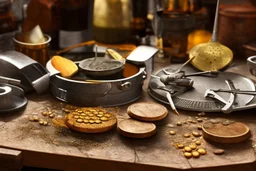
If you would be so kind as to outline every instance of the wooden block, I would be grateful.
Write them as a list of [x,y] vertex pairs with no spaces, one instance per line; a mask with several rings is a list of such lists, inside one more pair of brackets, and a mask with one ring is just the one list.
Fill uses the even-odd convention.
[[0,148],[0,170],[3,171],[12,171],[21,170],[23,163],[22,152],[17,150],[8,149],[4,148]]
[[135,103],[129,106],[127,110],[128,115],[133,118],[142,121],[155,121],[160,120],[166,117],[168,113],[168,112],[167,108],[162,105],[157,103],[141,102],[139,103]]
[[118,125],[117,129],[120,134],[127,137],[134,138],[144,138],[149,137],[155,134],[156,132],[156,128],[155,124],[151,123],[143,122],[132,119],[126,119],[119,122]]
[[230,121],[226,121],[226,123],[222,123],[224,122],[213,123],[210,121],[208,121],[204,123],[202,128],[203,132],[203,137],[206,139],[217,142],[224,143],[237,143],[243,141],[247,139],[251,136],[250,133],[249,127],[246,125],[240,122],[236,122],[228,123]]

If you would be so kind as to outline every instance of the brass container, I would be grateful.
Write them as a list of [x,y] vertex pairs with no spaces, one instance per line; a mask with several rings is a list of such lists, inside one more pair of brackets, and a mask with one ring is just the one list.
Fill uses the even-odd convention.
[[15,36],[13,39],[15,47],[15,50],[24,54],[38,62],[44,66],[46,66],[47,61],[50,59],[49,56],[48,52],[49,46],[50,40],[51,42],[51,38],[50,36],[45,34],[44,36],[46,41],[42,43],[26,43],[24,42],[22,37],[23,37],[21,33],[17,33],[19,34],[15,34]]

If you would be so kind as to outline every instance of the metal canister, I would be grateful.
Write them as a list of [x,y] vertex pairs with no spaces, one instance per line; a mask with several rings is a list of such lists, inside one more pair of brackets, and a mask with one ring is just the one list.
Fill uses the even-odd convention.
[[229,5],[223,6],[220,10],[219,20],[219,24],[218,31],[219,29],[218,38],[219,42],[225,45],[231,49],[233,50],[235,56],[240,57],[238,56],[243,56],[243,45],[254,40],[256,40],[256,7],[251,5],[246,4],[248,5]]

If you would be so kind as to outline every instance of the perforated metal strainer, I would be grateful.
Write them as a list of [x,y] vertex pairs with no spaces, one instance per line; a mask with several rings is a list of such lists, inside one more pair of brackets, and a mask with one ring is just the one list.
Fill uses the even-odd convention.
[[233,52],[227,47],[223,45],[217,41],[217,26],[218,20],[219,4],[219,0],[217,2],[215,18],[213,32],[211,40],[209,42],[200,44],[193,47],[189,52],[189,58],[195,57],[194,58],[191,62],[192,65],[201,70],[206,71],[217,71],[225,67],[231,63],[233,58]]

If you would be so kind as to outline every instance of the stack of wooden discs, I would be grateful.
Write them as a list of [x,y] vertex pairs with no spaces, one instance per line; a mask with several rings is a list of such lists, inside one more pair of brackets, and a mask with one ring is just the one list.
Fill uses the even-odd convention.
[[156,132],[156,125],[153,123],[149,123],[151,122],[160,120],[166,117],[168,113],[168,110],[164,106],[157,103],[141,102],[139,103],[135,103],[129,106],[127,110],[127,113],[131,118],[123,120],[118,123],[118,125],[117,129],[120,134],[127,137],[136,138],[144,138],[149,137],[155,134]]

